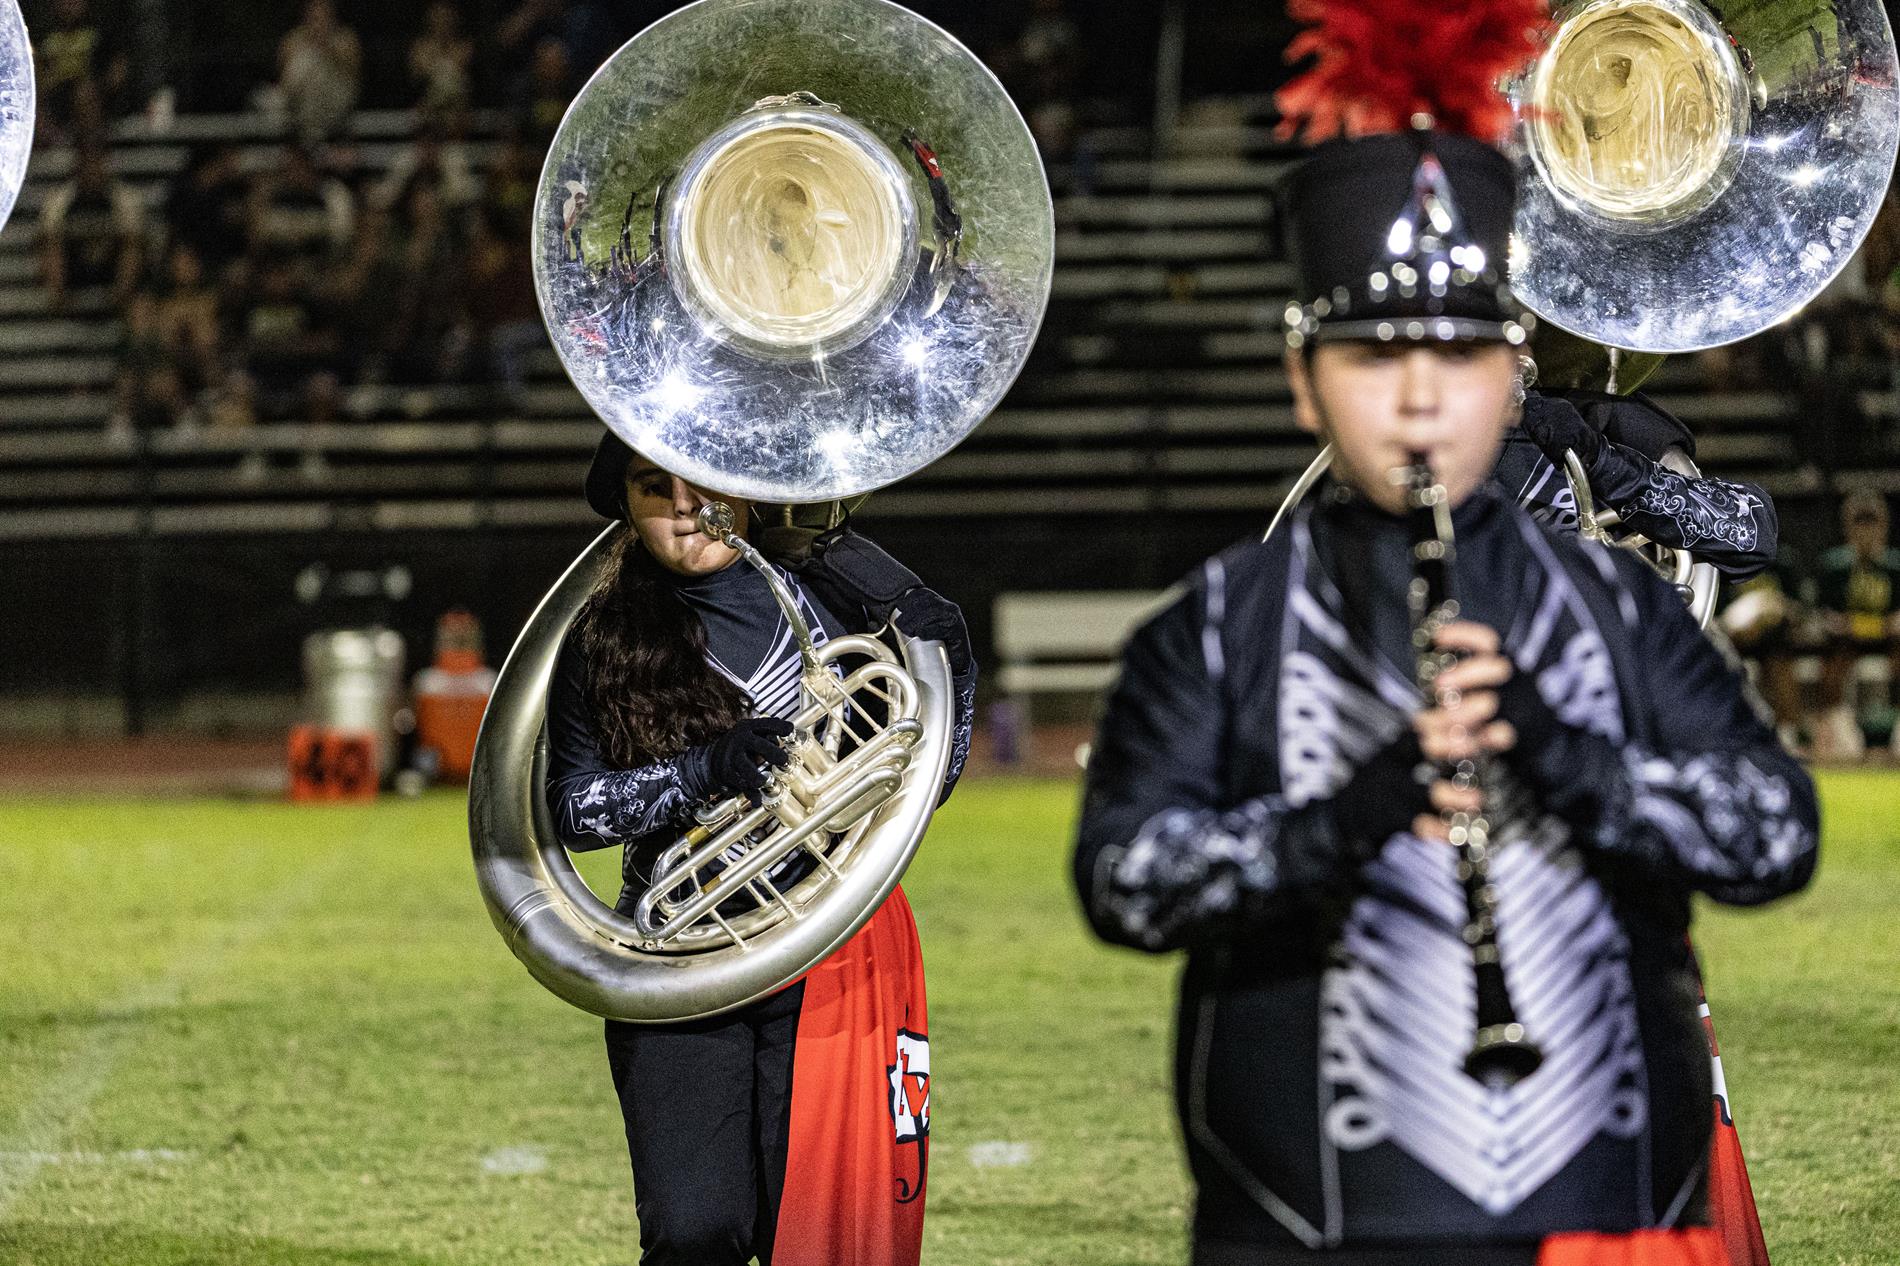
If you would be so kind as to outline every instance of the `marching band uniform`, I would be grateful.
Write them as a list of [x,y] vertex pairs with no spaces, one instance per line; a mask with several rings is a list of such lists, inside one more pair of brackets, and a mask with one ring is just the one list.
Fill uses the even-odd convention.
[[[921,959],[914,920],[900,888],[848,943],[800,980],[768,997],[716,1017],[676,1024],[605,1023],[609,1058],[626,1125],[645,1266],[760,1262],[782,1266],[885,1266],[919,1259],[928,1141],[928,1029]],[[704,577],[666,576],[674,596],[699,616],[710,663],[744,691],[754,715],[725,737],[635,769],[616,768],[606,757],[586,696],[584,649],[572,631],[558,656],[550,692],[546,795],[561,842],[571,850],[623,847],[623,915],[645,894],[658,854],[694,823],[695,808],[733,793],[732,769],[758,766],[784,725],[800,709],[800,658],[786,618],[761,578],[741,561]],[[779,565],[819,645],[846,632],[871,632],[892,619],[906,631],[946,642],[958,700],[944,796],[959,778],[970,744],[976,669],[959,610],[847,524],[806,541]],[[630,452],[610,435],[603,441],[588,480],[589,501],[605,518],[625,518],[623,480]],[[799,853],[773,879],[794,883],[810,862]]]
[[[1499,859],[1502,949],[1521,1016],[1547,1048],[1547,1067],[1493,1101],[1459,1069],[1469,1032],[1470,985],[1451,850],[1393,831],[1376,844],[1359,824],[1378,800],[1407,796],[1407,768],[1383,757],[1401,714],[1386,701],[1406,689],[1404,528],[1352,500],[1324,494],[1270,542],[1243,544],[1205,565],[1180,600],[1135,635],[1091,759],[1075,871],[1092,924],[1106,939],[1148,950],[1190,949],[1179,1014],[1177,1098],[1197,1184],[1197,1262],[1274,1262],[1298,1248],[1366,1249],[1337,1261],[1440,1261],[1532,1262],[1545,1234],[1695,1225],[1700,1220],[1709,1136],[1709,1065],[1686,942],[1690,890],[1738,903],[1765,901],[1803,884],[1815,861],[1815,809],[1810,782],[1744,700],[1741,685],[1669,587],[1638,561],[1547,533],[1494,493],[1480,492],[1458,510],[1459,569],[1470,617],[1515,634],[1505,643],[1553,714],[1519,730],[1545,736],[1535,760],[1549,815]],[[1362,599],[1337,578],[1368,563],[1375,574]],[[1377,644],[1335,641],[1370,622]]]
[[[1498,757],[1522,790],[1492,865],[1500,952],[1519,1018],[1544,1049],[1543,1065],[1513,1086],[1485,1085],[1464,1073],[1475,992],[1456,851],[1411,833],[1425,802],[1411,717],[1420,706],[1407,604],[1412,558],[1406,527],[1340,480],[1329,480],[1267,542],[1247,541],[1208,561],[1130,642],[1089,763],[1073,873],[1090,923],[1104,939],[1152,952],[1187,949],[1177,1027],[1176,1098],[1198,1194],[1192,1223],[1197,1266],[1254,1266],[1319,1258],[1345,1266],[1513,1266],[1645,1262],[1715,1265],[1721,1248],[1706,1226],[1710,1068],[1686,937],[1693,892],[1735,904],[1761,903],[1801,887],[1815,866],[1818,825],[1812,783],[1751,705],[1739,675],[1697,628],[1676,593],[1638,559],[1549,530],[1492,483],[1453,508],[1463,617],[1495,628],[1516,674],[1497,694],[1517,743]],[[1289,312],[1289,345],[1331,337],[1422,342],[1523,339],[1521,312],[1485,264],[1503,260],[1514,192],[1510,163],[1483,142],[1439,132],[1331,142],[1296,174],[1288,208],[1308,304]],[[1428,286],[1427,224],[1435,263],[1450,240],[1460,280]],[[1462,68],[1488,91],[1504,67]]]

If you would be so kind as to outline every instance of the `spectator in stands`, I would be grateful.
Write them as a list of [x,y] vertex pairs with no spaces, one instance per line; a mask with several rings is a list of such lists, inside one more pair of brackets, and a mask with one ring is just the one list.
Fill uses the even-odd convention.
[[344,419],[345,390],[339,374],[326,369],[312,374],[303,384],[301,421],[309,425],[335,425]]
[[474,216],[468,252],[468,285],[466,303],[469,342],[482,358],[483,376],[501,381],[513,390],[522,387],[525,377],[523,357],[548,343],[533,290],[527,236],[498,209],[490,207]]
[[249,186],[242,168],[241,150],[233,143],[195,150],[182,173],[172,182],[166,198],[166,216],[170,241],[190,246],[207,272],[215,276],[244,251],[248,239]]
[[1861,658],[1878,655],[1888,660],[1889,692],[1900,667],[1900,552],[1889,547],[1889,514],[1883,497],[1870,490],[1857,490],[1844,498],[1841,512],[1845,544],[1823,556],[1816,578],[1816,605],[1828,643],[1821,681],[1822,714],[1815,735],[1816,756],[1828,758],[1856,757],[1862,748],[1859,714],[1878,710],[1890,700],[1858,700],[1857,708],[1846,701]]
[[445,358],[449,350],[447,341],[461,313],[460,287],[464,279],[464,250],[434,182],[418,179],[406,193],[393,224],[382,270],[391,283],[386,290],[380,282],[369,297],[387,304],[392,318],[384,333],[384,349],[389,376],[399,382],[439,382],[450,376]]
[[1045,103],[1072,100],[1078,86],[1082,62],[1080,27],[1067,11],[1066,0],[1034,0],[1016,38],[999,53],[997,70],[1027,114]]
[[204,420],[200,404],[223,378],[223,335],[218,292],[206,281],[201,263],[191,245],[179,241],[170,248],[155,284],[134,294],[126,305],[125,338],[120,354],[116,407],[109,426],[116,433],[157,430],[176,424],[195,425]]
[[219,359],[222,342],[219,293],[207,282],[201,261],[190,243],[174,243],[167,257],[164,275],[156,292],[153,333],[169,362],[178,369],[183,385],[193,393],[213,387],[221,375]]
[[469,105],[472,93],[471,71],[474,45],[462,30],[460,16],[455,5],[448,0],[433,0],[426,10],[423,31],[411,44],[408,55],[408,69],[412,87],[417,93],[416,108],[425,118],[463,110]]
[[389,299],[398,282],[398,272],[390,250],[392,211],[372,198],[365,206],[351,250],[342,265],[323,274],[322,291],[324,302],[339,315],[340,360],[352,382],[380,382],[386,378],[387,330],[395,323]]
[[[341,380],[334,372],[320,371],[305,381],[297,421],[310,428],[333,426],[343,420],[344,389]],[[325,441],[321,435],[311,432],[305,440],[306,447],[298,462],[298,473],[305,481],[316,482],[325,479],[331,471],[325,452]]]
[[315,144],[343,133],[360,94],[362,55],[357,34],[338,20],[332,0],[307,0],[302,21],[282,38],[278,54],[279,79],[277,86],[292,133],[305,144]]
[[56,0],[50,24],[33,29],[38,117],[52,132],[51,140],[103,140],[87,124],[90,118],[115,116],[125,112],[130,81],[129,62],[124,48],[110,39],[103,24],[93,18],[88,0]]
[[1045,96],[1067,96],[1073,94],[1078,80],[1081,58],[1081,37],[1079,25],[1067,12],[1066,0],[1034,0],[1030,15],[1017,40],[1018,55],[1038,88]]
[[136,423],[143,430],[148,419],[145,415],[149,380],[166,364],[167,356],[157,331],[157,302],[151,294],[141,292],[133,295],[125,307],[123,333],[119,348],[113,412],[108,420],[108,433],[115,438],[129,438]]
[[255,381],[259,405],[265,417],[284,418],[301,403],[310,376],[334,368],[339,349],[338,334],[326,306],[318,300],[296,260],[284,255],[268,256],[258,269],[254,291],[244,309],[240,330],[244,364]]
[[[496,30],[496,43],[509,62],[518,65],[531,50],[537,55],[544,42],[551,39],[561,44],[568,63],[591,73],[617,46],[619,31],[604,7],[592,0],[522,0]],[[648,2],[647,9],[671,8],[675,5],[656,6]]]
[[506,231],[526,235],[530,232],[532,209],[537,190],[542,156],[528,145],[519,131],[511,129],[505,137],[485,176],[482,200],[484,206],[498,214]]
[[131,414],[131,423],[138,431],[148,433],[195,425],[196,417],[182,377],[177,367],[170,363],[160,363],[141,379]]
[[433,182],[445,204],[455,212],[480,200],[482,189],[476,162],[466,141],[469,113],[460,108],[420,119],[417,137],[398,154],[370,196],[382,206],[395,206],[418,179]]
[[298,143],[283,147],[276,168],[259,179],[251,191],[248,239],[253,253],[279,252],[327,263],[342,257],[350,241],[356,216],[355,199],[346,183],[320,169],[312,152]]
[[1883,303],[1900,233],[1900,206],[1889,197],[1883,204],[1866,239],[1831,283],[1794,317],[1760,341],[1771,359],[1766,378],[1773,383],[1793,382],[1797,389],[1796,413],[1809,422],[1795,431],[1804,464],[1826,470],[1880,463],[1882,459],[1882,436],[1863,410],[1863,391],[1890,386],[1891,362],[1882,332]]
[[512,115],[514,123],[532,146],[543,152],[549,147],[568,106],[580,86],[566,45],[557,37],[547,36],[535,45],[527,73],[518,81],[513,94]]
[[[996,53],[996,69],[1018,103],[1045,159],[1065,163],[1077,157],[1080,130],[1076,96],[1083,62],[1080,27],[1067,10],[1066,0],[1035,0],[1015,39]],[[1091,181],[1087,162],[1071,174],[1085,186]]]
[[55,311],[65,311],[75,291],[109,286],[111,307],[120,308],[128,301],[140,274],[144,225],[144,205],[136,190],[111,175],[104,147],[88,144],[75,151],[73,179],[51,190],[41,210],[40,239],[41,273]]
[[1900,346],[1900,269],[1883,280],[1881,292],[1880,334],[1887,361],[1890,387],[1900,387]]
[[[256,389],[254,381],[247,372],[236,370],[224,374],[220,384],[206,397],[205,418],[207,426],[223,430],[241,430],[255,425],[257,421]],[[260,467],[247,459],[240,469],[253,473]],[[261,455],[251,454],[261,461]]]
[[1754,679],[1775,716],[1779,736],[1790,750],[1802,749],[1805,719],[1796,668],[1799,659],[1820,649],[1811,630],[1814,623],[1807,612],[1803,596],[1807,586],[1797,560],[1784,544],[1774,565],[1732,586],[1717,621],[1741,656],[1754,666]]
[[203,418],[196,404],[197,392],[166,339],[162,301],[148,292],[134,295],[125,308],[125,339],[121,350],[114,411],[107,424],[110,436],[127,439],[135,433],[150,433],[179,426],[197,426]]

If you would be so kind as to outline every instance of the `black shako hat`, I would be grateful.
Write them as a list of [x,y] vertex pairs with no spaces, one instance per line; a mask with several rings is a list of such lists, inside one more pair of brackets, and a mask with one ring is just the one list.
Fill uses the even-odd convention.
[[1282,224],[1299,274],[1299,291],[1285,311],[1286,345],[1295,350],[1311,339],[1526,342],[1535,321],[1509,291],[1505,278],[1517,190],[1513,163],[1489,141],[1502,141],[1514,124],[1513,107],[1498,86],[1532,60],[1549,16],[1544,0],[1299,0],[1288,0],[1288,14],[1307,26],[1287,47],[1288,61],[1312,58],[1312,66],[1276,93],[1283,135],[1341,136],[1318,145],[1281,187]]
[[604,518],[616,521],[627,519],[628,514],[625,482],[627,470],[634,456],[633,450],[610,430],[600,440],[586,476],[585,493],[589,506]]
[[1516,178],[1512,163],[1496,149],[1470,137],[1424,129],[1323,143],[1295,170],[1284,187],[1284,222],[1298,272],[1300,302],[1290,303],[1285,314],[1287,345],[1296,348],[1315,338],[1391,341],[1481,340],[1525,344],[1535,319],[1514,297],[1504,279],[1516,202]]

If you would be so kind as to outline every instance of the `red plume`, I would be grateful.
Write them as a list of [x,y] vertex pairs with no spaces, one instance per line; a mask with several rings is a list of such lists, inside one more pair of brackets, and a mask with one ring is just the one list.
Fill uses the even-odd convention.
[[1282,136],[1304,132],[1310,139],[1403,131],[1420,112],[1432,117],[1435,127],[1497,144],[1508,135],[1513,123],[1510,105],[1499,90],[1500,83],[1521,70],[1538,52],[1549,23],[1548,0],[1287,0],[1288,15],[1309,26],[1285,50],[1288,62],[1314,55],[1316,63],[1277,94]]

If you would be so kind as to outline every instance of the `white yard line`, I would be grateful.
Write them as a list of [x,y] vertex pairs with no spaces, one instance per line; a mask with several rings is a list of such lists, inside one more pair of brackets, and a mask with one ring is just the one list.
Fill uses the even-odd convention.
[[970,1145],[967,1152],[969,1163],[975,1168],[1017,1167],[1028,1164],[1033,1156],[1033,1146],[1026,1142],[1017,1142],[1002,1140],[990,1140]]
[[496,1149],[481,1158],[481,1167],[484,1172],[501,1175],[523,1175],[541,1173],[548,1168],[548,1156],[539,1147],[517,1145]]
[[252,917],[221,926],[205,943],[181,952],[158,979],[139,982],[97,1012],[113,1021],[97,1025],[89,1038],[71,1051],[24,1104],[12,1129],[0,1134],[0,1220],[45,1167],[70,1154],[64,1146],[84,1120],[123,1055],[139,1043],[153,1014],[176,1005],[186,986],[212,976],[246,948],[264,938],[290,914],[315,897],[346,858],[342,853],[303,871],[287,883],[263,896]]
[[169,1148],[145,1149],[141,1148],[106,1152],[80,1150],[57,1152],[0,1151],[0,1164],[19,1163],[48,1167],[80,1165],[149,1165],[187,1161],[191,1153]]

